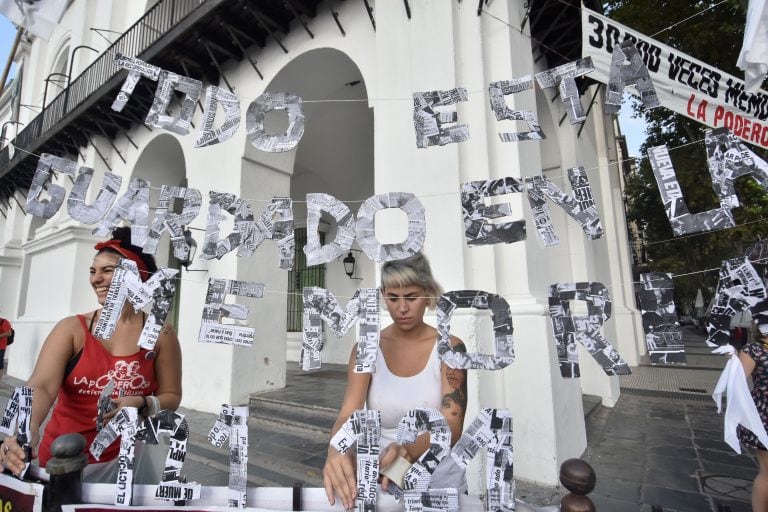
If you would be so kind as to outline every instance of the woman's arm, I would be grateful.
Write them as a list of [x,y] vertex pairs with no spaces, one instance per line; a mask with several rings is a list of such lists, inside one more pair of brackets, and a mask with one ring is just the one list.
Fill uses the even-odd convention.
[[744,371],[747,377],[750,377],[753,371],[756,366],[756,362],[752,358],[751,356],[746,353],[743,350],[738,353],[738,357],[744,369]]
[[[353,452],[349,451],[345,454],[341,454],[333,447],[329,446],[327,459],[323,471],[324,485],[329,502],[332,507],[335,502],[335,493],[339,496],[345,509],[353,509],[356,492],[356,471]],[[350,355],[347,372],[347,386],[338,417],[331,430],[331,437],[333,437],[355,410],[362,409],[365,403],[371,378],[370,374],[354,372],[357,347],[355,344]]]
[[[31,436],[30,443],[33,448],[33,457],[36,456],[36,449],[40,439],[40,427],[47,416],[62,384],[66,364],[74,356],[74,340],[75,334],[80,327],[79,320],[75,317],[69,317],[58,322],[44,342],[40,352],[33,372],[26,385],[33,389],[32,412],[30,423]],[[2,461],[5,466],[15,474],[19,474],[23,470],[25,462],[24,450],[18,445],[12,435],[3,444],[3,451],[7,445],[9,451],[3,454]]]
[[173,327],[169,324],[165,324],[156,346],[155,375],[158,383],[158,387],[155,395],[160,401],[160,410],[175,410],[179,407],[182,396],[182,359],[179,341]]
[[[467,371],[464,369],[457,369],[451,368],[443,363],[441,366],[441,376],[442,396],[441,411],[445,417],[451,429],[451,447],[455,444],[461,436],[463,431],[463,426],[467,403]],[[462,352],[466,353],[466,348],[463,342],[458,338],[452,336],[451,339],[453,349],[458,352]]]

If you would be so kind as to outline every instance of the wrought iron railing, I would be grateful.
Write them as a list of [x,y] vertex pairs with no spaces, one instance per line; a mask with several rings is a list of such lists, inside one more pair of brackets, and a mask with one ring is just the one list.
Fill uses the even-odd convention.
[[19,150],[11,159],[8,146],[0,152],[0,176],[17,163],[35,150],[38,141],[57,126],[103,86],[118,74],[121,70],[114,65],[114,56],[118,53],[131,56],[139,56],[162,37],[169,30],[202,5],[201,0],[161,0],[123,34],[115,42],[75,79],[34,118],[26,126],[12,142]]
[[[325,265],[306,266],[306,258],[303,249],[307,242],[307,233],[306,228],[297,228],[294,232],[295,250],[294,269],[290,271],[288,277],[287,332],[301,332],[302,328],[303,300],[303,288],[309,286],[325,287]],[[324,243],[324,233],[320,232],[321,243]]]

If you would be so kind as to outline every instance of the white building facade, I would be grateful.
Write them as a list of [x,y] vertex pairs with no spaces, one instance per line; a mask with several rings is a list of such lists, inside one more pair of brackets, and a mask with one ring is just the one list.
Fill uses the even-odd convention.
[[[355,212],[366,197],[388,192],[409,192],[417,196],[426,209],[426,253],[445,290],[478,289],[501,295],[509,302],[514,324],[516,362],[501,371],[470,371],[468,421],[483,407],[509,407],[514,417],[515,477],[553,485],[561,461],[581,455],[586,446],[581,394],[598,394],[609,407],[619,398],[618,377],[608,377],[584,350],[580,351],[581,379],[561,378],[548,310],[548,288],[553,283],[595,281],[606,285],[614,305],[603,332],[630,365],[637,365],[644,350],[639,313],[635,309],[613,122],[602,114],[603,94],[587,84],[581,99],[590,113],[583,126],[563,121],[566,111],[553,89],[536,88],[505,97],[510,108],[536,112],[546,140],[502,143],[497,133],[524,129],[509,121],[497,121],[488,102],[488,83],[531,75],[549,68],[543,49],[530,37],[537,1],[495,0],[484,6],[465,0],[287,2],[269,11],[245,0],[131,2],[74,0],[49,41],[27,37],[15,56],[23,71],[20,104],[43,106],[45,78],[74,69],[66,91],[49,82],[43,123],[28,107],[19,109],[20,130],[12,157],[7,146],[0,158],[0,182],[10,190],[0,201],[0,315],[13,320],[17,342],[9,351],[9,375],[27,379],[47,333],[60,318],[97,307],[88,279],[96,235],[66,214],[66,206],[48,221],[27,215],[22,207],[38,155],[46,151],[94,168],[96,185],[108,170],[122,177],[121,195],[137,176],[152,182],[152,207],[163,184],[201,190],[204,205],[190,227],[200,247],[206,224],[208,191],[230,192],[249,201],[257,215],[273,196],[292,197],[297,234],[306,226],[306,193],[331,193]],[[183,406],[216,413],[222,403],[245,403],[250,394],[283,387],[287,365],[296,365],[301,340],[299,307],[289,299],[308,283],[324,286],[345,303],[357,288],[377,286],[377,265],[355,249],[355,279],[348,278],[340,259],[318,269],[280,270],[275,242],[267,240],[247,259],[229,253],[220,260],[196,260],[180,273],[174,319],[183,350]],[[527,220],[527,241],[469,248],[465,240],[459,189],[466,181],[544,175],[568,192],[566,169],[580,165],[586,168],[606,235],[593,241],[556,205],[550,211],[561,244],[544,248],[539,241],[525,194],[511,194],[495,200],[510,203],[515,217]],[[117,51],[208,83],[228,87],[240,98],[243,123],[232,139],[206,148],[195,148],[195,130],[183,136],[142,125],[155,84],[144,79],[122,114],[108,108],[125,76],[111,63]],[[249,325],[257,330],[253,348],[197,343],[208,277],[265,283],[263,299],[231,298],[250,307]],[[266,91],[295,93],[304,100],[305,132],[296,149],[281,154],[258,151],[246,140],[245,113],[249,103]],[[413,124],[413,92],[467,88],[470,99],[449,108],[469,127],[470,139],[464,142],[418,149]],[[491,352],[493,336],[488,312],[459,309],[452,318],[451,329],[473,351]],[[383,243],[401,242],[407,232],[404,212],[389,209],[376,215],[377,238]],[[322,356],[325,363],[347,363],[355,333],[339,339],[329,334]],[[157,256],[160,265],[178,267],[165,234]],[[69,190],[73,182],[61,175],[53,181]],[[278,133],[286,122],[278,115],[273,121]],[[199,105],[192,122],[199,128],[202,113]],[[327,224],[326,241],[334,236],[334,223]],[[77,80],[91,72],[91,85]]]

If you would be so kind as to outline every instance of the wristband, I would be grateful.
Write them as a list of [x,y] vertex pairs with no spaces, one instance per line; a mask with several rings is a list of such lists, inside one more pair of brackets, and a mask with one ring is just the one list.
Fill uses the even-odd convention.
[[145,415],[145,412],[147,408],[147,397],[142,395],[142,404],[138,409],[138,414],[141,415]]

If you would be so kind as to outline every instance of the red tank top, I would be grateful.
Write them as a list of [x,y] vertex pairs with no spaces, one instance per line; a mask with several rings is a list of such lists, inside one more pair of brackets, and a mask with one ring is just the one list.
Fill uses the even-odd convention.
[[99,395],[111,378],[117,383],[112,397],[117,399],[119,390],[123,390],[125,395],[151,395],[158,389],[154,369],[154,358],[147,359],[147,350],[142,349],[130,356],[112,356],[90,332],[82,315],[77,315],[85,334],[85,342],[79,359],[73,369],[64,379],[50,420],[46,426],[38,451],[39,466],[44,468],[51,456],[50,450],[51,444],[58,436],[68,433],[79,432],[86,437],[86,451],[89,463],[109,461],[118,455],[120,444],[118,439],[104,451],[99,461],[95,460],[90,453],[89,448],[97,433],[95,420]]

